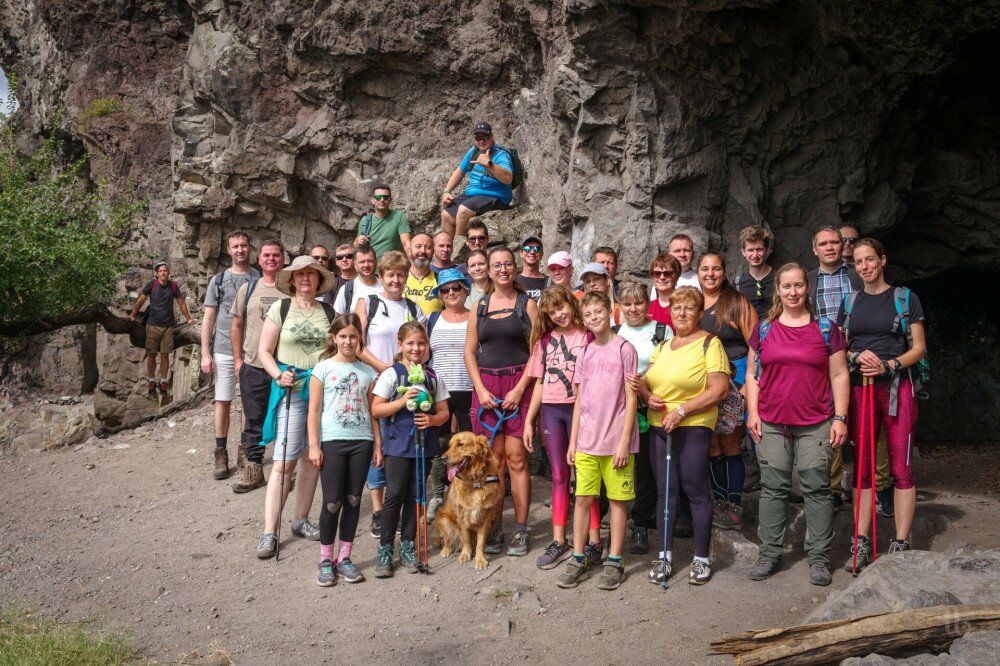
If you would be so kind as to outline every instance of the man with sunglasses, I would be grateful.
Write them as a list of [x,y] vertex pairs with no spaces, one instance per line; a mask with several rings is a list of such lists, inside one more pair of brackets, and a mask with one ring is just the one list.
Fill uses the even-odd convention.
[[467,234],[464,245],[458,254],[459,258],[462,262],[457,268],[467,277],[469,277],[466,262],[469,253],[478,250],[484,252],[489,244],[489,233],[485,223],[477,219],[472,219],[467,226]]
[[843,246],[842,251],[842,257],[849,267],[853,268],[853,264],[854,246],[860,238],[860,231],[856,226],[849,224],[842,224],[839,228],[841,233]]
[[[473,217],[489,211],[509,209],[513,196],[511,185],[513,181],[513,160],[510,154],[495,144],[491,124],[480,121],[474,127],[474,145],[465,154],[460,164],[448,180],[441,198],[441,217],[443,229],[454,236],[464,236],[469,222]],[[470,180],[462,195],[454,196],[452,192],[461,182],[467,173]]]
[[[351,280],[356,276],[353,260],[353,246],[344,244],[337,247],[335,252],[337,271],[336,270],[337,280],[334,288],[324,293],[317,295],[317,300],[324,301],[332,304],[340,287]],[[333,272],[330,266],[330,254],[326,246],[317,244],[309,252],[310,257],[325,268]],[[344,261],[345,256],[350,261]]]
[[372,190],[371,203],[373,210],[362,217],[358,229],[358,235],[354,241],[354,247],[371,246],[376,253],[376,261],[385,253],[392,250],[402,251],[409,257],[412,231],[405,215],[400,211],[391,208],[392,197],[390,187],[384,183],[377,183]]
[[747,262],[747,270],[737,276],[734,281],[735,288],[749,299],[760,319],[764,318],[771,306],[774,288],[774,272],[768,260],[772,249],[773,235],[766,229],[759,226],[748,226],[741,230],[739,237],[742,254]]
[[538,303],[547,281],[545,277],[540,270],[543,248],[542,242],[537,235],[528,235],[522,242],[521,247],[522,272],[515,277],[515,282],[521,286],[530,297]]

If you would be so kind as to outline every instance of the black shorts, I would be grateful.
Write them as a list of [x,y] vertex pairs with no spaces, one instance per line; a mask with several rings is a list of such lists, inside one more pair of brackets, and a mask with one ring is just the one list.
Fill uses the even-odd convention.
[[497,210],[508,210],[512,207],[496,198],[483,195],[469,196],[463,195],[459,195],[454,197],[452,204],[445,209],[451,217],[457,217],[458,209],[460,205],[472,210],[478,215],[487,212]]

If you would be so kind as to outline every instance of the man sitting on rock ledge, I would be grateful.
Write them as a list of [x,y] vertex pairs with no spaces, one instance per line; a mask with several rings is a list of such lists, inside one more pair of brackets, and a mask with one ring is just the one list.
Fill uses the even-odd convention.
[[[443,229],[453,236],[464,236],[469,221],[474,217],[488,211],[509,209],[513,194],[511,187],[514,171],[512,155],[495,144],[491,124],[479,121],[474,128],[475,145],[466,152],[458,168],[453,172],[446,185],[441,200],[441,217]],[[454,196],[450,192],[462,181],[467,173],[469,177],[469,183],[462,195]]]

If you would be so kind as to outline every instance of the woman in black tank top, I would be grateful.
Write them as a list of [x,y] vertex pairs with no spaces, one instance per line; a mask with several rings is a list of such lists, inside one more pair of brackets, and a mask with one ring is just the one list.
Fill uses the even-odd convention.
[[[511,492],[515,513],[515,529],[507,555],[524,556],[528,550],[527,520],[530,501],[530,477],[527,465],[527,454],[532,443],[523,443],[524,422],[532,395],[526,390],[531,381],[524,371],[529,355],[528,339],[531,327],[538,316],[537,304],[514,284],[517,268],[513,253],[507,247],[492,248],[487,259],[491,282],[479,302],[472,304],[466,336],[465,363],[474,388],[471,414],[474,432],[492,438],[491,445],[493,453],[501,468],[500,485],[504,488],[503,468],[510,471]],[[498,507],[497,527],[488,539],[486,553],[498,554],[505,542],[501,520],[503,505],[502,501]],[[502,410],[504,415],[515,414],[498,426],[494,408]],[[477,417],[481,406],[483,411],[482,421]],[[484,423],[497,431],[493,435]]]
[[[732,287],[726,276],[726,267],[721,254],[705,253],[699,259],[697,273],[705,300],[705,308],[701,323],[703,329],[719,337],[732,367],[733,377],[741,392],[747,368],[748,341],[758,320],[756,312],[749,300]],[[740,529],[742,522],[742,495],[746,472],[740,449],[745,427],[741,425],[728,435],[712,434],[710,451],[710,474],[713,497],[713,524],[722,529]]]

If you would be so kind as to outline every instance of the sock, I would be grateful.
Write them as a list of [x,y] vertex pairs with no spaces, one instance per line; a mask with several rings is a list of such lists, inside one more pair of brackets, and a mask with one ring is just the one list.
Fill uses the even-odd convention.
[[334,544],[321,544],[320,548],[321,552],[320,561],[327,560],[334,562]]
[[694,560],[699,561],[707,565],[710,565],[710,561],[708,557],[704,557],[696,556],[695,555]]
[[350,559],[351,555],[352,547],[353,543],[341,541],[338,557],[336,561],[339,563],[344,561]]
[[728,484],[726,480],[727,469],[725,456],[718,456],[710,458],[709,462],[710,482],[713,499],[726,500],[728,488]]
[[148,379],[148,382],[155,384],[157,383],[155,377],[150,376],[150,377],[146,378]]
[[727,472],[728,500],[736,505],[740,505],[742,497],[743,488],[746,476],[746,467],[741,455],[734,456],[727,456],[725,460]]
[[216,437],[215,440],[217,448],[225,449],[227,444],[227,437]]
[[615,564],[621,565],[622,563],[622,556],[618,555],[620,556],[609,555],[607,559],[611,562]]
[[[666,551],[666,558],[667,562],[672,562],[672,551]],[[659,554],[659,559],[663,560],[664,556],[664,551],[660,551]]]
[[527,530],[527,524],[522,522],[516,522],[514,528],[515,532],[526,532]]
[[580,553],[575,553],[574,551],[573,556],[577,563],[582,563],[584,560],[584,554]]

